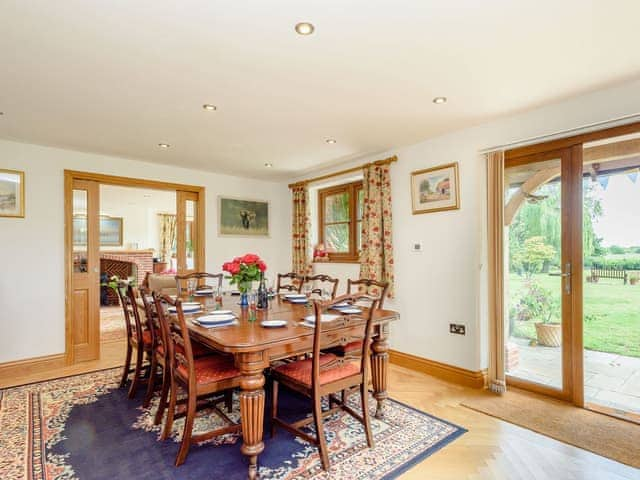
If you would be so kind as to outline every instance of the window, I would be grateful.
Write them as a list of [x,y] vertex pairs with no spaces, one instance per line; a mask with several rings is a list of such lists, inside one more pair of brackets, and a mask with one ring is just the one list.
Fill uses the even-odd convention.
[[329,253],[330,261],[339,262],[358,262],[361,245],[361,231],[363,207],[363,198],[362,181],[327,188],[318,191],[319,231],[318,240],[324,244]]

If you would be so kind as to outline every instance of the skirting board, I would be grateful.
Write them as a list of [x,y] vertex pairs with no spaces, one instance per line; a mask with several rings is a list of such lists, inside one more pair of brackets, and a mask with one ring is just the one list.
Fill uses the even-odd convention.
[[0,378],[9,378],[22,377],[62,367],[66,365],[65,353],[57,354],[21,360],[3,363],[0,363]]
[[391,363],[427,374],[455,383],[474,388],[481,388],[485,387],[487,379],[487,370],[475,371],[468,370],[424,358],[390,349],[389,354]]

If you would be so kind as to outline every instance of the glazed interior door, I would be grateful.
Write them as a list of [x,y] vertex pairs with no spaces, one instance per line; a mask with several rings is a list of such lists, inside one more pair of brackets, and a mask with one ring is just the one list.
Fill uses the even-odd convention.
[[71,309],[72,323],[72,335],[74,362],[98,359],[100,354],[100,329],[99,306],[100,284],[99,239],[99,186],[97,182],[74,179],[72,183],[72,228],[73,232],[72,271],[71,279],[72,287]]
[[181,274],[204,270],[203,245],[201,244],[204,240],[204,230],[203,207],[197,192],[177,191],[177,210],[176,226],[177,232],[177,240],[176,244],[177,252],[177,270]]
[[580,166],[573,157],[572,147],[507,162],[505,166],[505,309],[508,313],[508,325],[506,329],[505,361],[508,383],[566,399],[574,399],[574,367],[579,370],[580,365],[574,365],[573,319],[578,307],[576,293],[580,292],[582,261],[574,262],[576,253],[581,252],[581,225],[576,225],[576,218],[581,222],[581,204],[576,205],[581,173],[574,170]]

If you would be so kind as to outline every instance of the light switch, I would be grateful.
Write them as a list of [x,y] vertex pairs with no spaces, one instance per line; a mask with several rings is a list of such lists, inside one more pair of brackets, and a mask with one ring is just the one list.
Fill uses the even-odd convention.
[[420,242],[413,242],[411,245],[411,251],[415,253],[419,253],[422,252],[422,243]]

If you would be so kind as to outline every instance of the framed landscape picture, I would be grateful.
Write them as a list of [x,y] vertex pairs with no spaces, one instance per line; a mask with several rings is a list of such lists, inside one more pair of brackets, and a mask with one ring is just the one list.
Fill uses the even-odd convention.
[[24,217],[24,172],[12,170],[0,169],[0,217]]
[[239,199],[224,197],[219,197],[219,222],[218,229],[219,235],[234,236],[269,236],[269,203],[266,201]]
[[448,210],[459,209],[459,187],[458,164],[457,162],[412,172],[411,177],[412,213],[417,214]]

